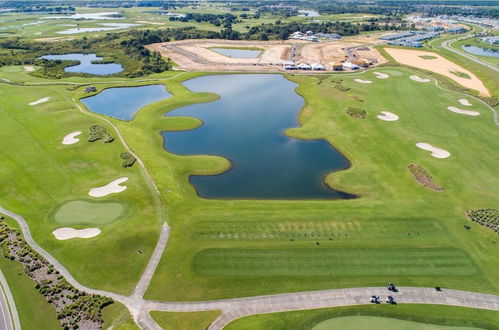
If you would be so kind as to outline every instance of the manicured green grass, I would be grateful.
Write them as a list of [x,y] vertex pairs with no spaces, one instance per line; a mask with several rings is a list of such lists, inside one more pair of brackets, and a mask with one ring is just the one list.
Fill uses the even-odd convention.
[[[437,305],[428,305],[407,304],[403,305],[369,305],[346,307],[320,309],[300,311],[255,315],[241,318],[230,323],[223,329],[232,330],[276,330],[295,329],[305,330],[312,329],[323,321],[330,320],[334,324],[336,318],[348,316],[373,316],[390,318],[390,324],[400,324],[398,320],[404,320],[428,324],[451,327],[449,330],[456,330],[462,328],[496,329],[499,321],[499,314],[494,311]],[[378,327],[372,326],[361,328],[382,329],[391,329],[389,324]],[[350,324],[346,327],[338,327],[337,329],[355,329],[355,325]],[[332,327],[328,329],[336,329]],[[399,327],[396,329],[404,329]],[[421,329],[428,329],[423,327]]]
[[286,249],[214,249],[204,250],[195,256],[194,265],[196,273],[202,276],[236,277],[241,278],[270,277],[278,276],[283,277],[304,277],[309,278],[331,276],[369,276],[375,274],[379,276],[431,276],[454,275],[458,276],[475,274],[476,269],[465,254],[458,249],[444,248],[381,248],[349,249],[321,248],[317,245],[316,248]]
[[140,328],[136,325],[131,316],[128,310],[125,306],[118,302],[114,302],[114,303],[108,306],[103,309],[103,317],[104,321],[102,329],[110,329],[110,328],[118,330],[139,330]]
[[[23,329],[60,329],[60,324],[57,318],[56,312],[53,306],[46,301],[43,295],[39,293],[35,286],[34,281],[24,272],[22,264],[18,262],[9,260],[0,255],[0,268],[6,279],[13,296],[14,300],[21,324]],[[9,226],[19,229],[15,221],[9,218],[5,220]]]
[[398,330],[434,330],[438,329],[443,330],[468,330],[477,329],[479,328],[464,327],[442,326],[421,323],[387,318],[368,316],[349,316],[345,317],[333,318],[322,322],[313,327],[312,330],[348,329],[354,330],[373,329]]
[[150,314],[159,325],[165,330],[175,330],[179,329],[186,330],[195,330],[206,329],[221,313],[217,311],[193,312],[164,312],[152,311]]
[[[378,79],[371,73],[333,75],[318,85],[316,78],[308,75],[297,75],[288,77],[299,84],[297,92],[305,98],[306,104],[298,119],[303,127],[287,129],[286,134],[303,139],[325,138],[351,160],[352,168],[328,176],[327,181],[332,187],[361,195],[360,199],[344,201],[307,201],[209,200],[199,199],[187,179],[190,173],[216,174],[224,169],[225,159],[218,157],[173,155],[163,150],[160,131],[194,128],[199,124],[196,120],[162,117],[166,111],[195,102],[214,100],[209,93],[190,93],[174,79],[168,81],[167,87],[175,95],[163,103],[150,106],[138,113],[133,123],[118,123],[135,150],[139,150],[165,197],[172,227],[168,249],[161,261],[146,297],[152,299],[184,300],[221,298],[307,290],[385,284],[387,275],[359,273],[348,276],[336,275],[334,266],[324,267],[334,276],[274,276],[290,271],[292,262],[281,263],[264,252],[262,258],[247,259],[255,249],[274,255],[294,251],[287,256],[299,255],[298,251],[329,249],[336,251],[365,250],[364,256],[355,255],[360,260],[368,260],[372,249],[380,251],[410,251],[421,247],[425,251],[454,251],[462,260],[435,274],[412,274],[410,265],[399,267],[399,274],[391,273],[390,279],[402,285],[440,286],[487,292],[498,292],[495,269],[499,266],[495,251],[496,235],[470,223],[463,214],[470,205],[496,205],[499,181],[493,170],[499,165],[494,153],[499,146],[491,137],[497,134],[491,111],[477,100],[472,99],[472,109],[482,112],[480,116],[473,118],[452,113],[445,108],[450,105],[457,106],[462,94],[437,88],[434,83],[421,84],[408,78],[412,73],[426,78],[423,72],[398,66],[387,66],[376,70],[389,73],[389,79]],[[416,182],[406,167],[415,162],[427,169],[446,190],[440,193],[428,190]],[[418,142],[426,142],[450,151],[453,156],[444,160],[434,158],[414,145]],[[198,268],[208,250],[221,253],[205,274]],[[364,120],[353,120],[346,112],[347,107],[362,107],[368,111]],[[398,122],[386,122],[375,118],[383,109],[401,116]],[[343,79],[342,84],[351,89],[347,92],[337,91],[332,80]],[[323,259],[314,254],[303,262],[318,263]],[[354,78],[373,80],[373,84],[365,85],[354,82]],[[223,258],[234,251],[245,251],[240,257]],[[190,73],[182,76],[183,80],[197,75]],[[234,270],[231,266],[237,264],[243,268]],[[473,225],[471,230],[464,229],[463,225]],[[446,261],[442,254],[436,260]],[[276,273],[265,273],[265,267]],[[233,271],[239,276],[226,276]]]
[[[34,239],[67,267],[76,279],[89,286],[124,293],[130,292],[141,274],[156,243],[160,228],[159,205],[138,166],[124,169],[119,156],[125,149],[118,139],[112,143],[90,143],[83,139],[72,145],[61,145],[62,137],[75,130],[86,131],[93,124],[103,125],[111,132],[110,127],[99,120],[80,113],[71,101],[72,96],[66,85],[52,85],[28,87],[2,84],[0,91],[0,123],[0,157],[1,161],[0,182],[0,195],[9,197],[2,199],[2,206],[23,216],[29,224]],[[50,232],[61,225],[54,222],[53,215],[55,209],[66,202],[88,198],[89,188],[101,186],[103,182],[122,176],[128,176],[126,192],[102,199],[129,206],[128,211],[119,222],[98,225],[103,233],[91,240],[73,240],[57,241]],[[29,107],[29,102],[51,96],[50,102]],[[46,79],[36,79],[37,81],[54,82]],[[30,82],[30,76],[24,76]]]
[[58,224],[67,225],[96,225],[98,226],[108,224],[115,222],[118,218],[124,214],[126,208],[122,203],[114,202],[96,202],[84,200],[72,200],[61,205],[54,214],[54,219]]

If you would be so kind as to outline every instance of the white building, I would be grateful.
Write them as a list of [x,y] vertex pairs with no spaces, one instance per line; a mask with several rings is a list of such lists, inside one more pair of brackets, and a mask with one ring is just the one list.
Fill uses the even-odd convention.
[[359,66],[351,62],[344,62],[343,64],[343,68],[353,70],[358,70],[359,68]]
[[319,63],[314,63],[312,64],[311,65],[311,69],[314,70],[320,71],[321,70],[325,70],[325,69],[324,65],[323,65]]
[[302,64],[297,65],[297,69],[302,70],[311,70],[312,68],[309,64],[305,63],[300,63]]

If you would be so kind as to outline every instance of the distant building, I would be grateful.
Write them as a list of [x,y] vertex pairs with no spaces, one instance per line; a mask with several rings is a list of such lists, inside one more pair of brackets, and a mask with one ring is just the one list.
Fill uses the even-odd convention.
[[441,26],[433,26],[425,28],[426,31],[433,32],[443,31],[445,29]]
[[305,63],[300,63],[302,64],[298,64],[296,67],[297,69],[302,70],[311,70],[312,68],[309,64]]
[[488,37],[484,37],[480,38],[482,41],[487,43],[494,44],[499,44],[499,36],[486,36]]
[[292,61],[285,61],[283,64],[283,68],[286,70],[295,70],[297,69],[296,64]]
[[458,34],[465,33],[467,31],[466,28],[462,27],[453,27],[448,29],[447,28],[447,32],[453,34]]
[[96,87],[92,86],[89,86],[85,88],[84,92],[86,93],[95,92],[97,91]]
[[359,66],[351,62],[344,62],[343,64],[343,68],[353,70],[358,70],[359,68]]
[[323,65],[319,63],[315,63],[311,64],[311,66],[312,71],[313,70],[320,71],[325,70],[325,69],[324,65]]

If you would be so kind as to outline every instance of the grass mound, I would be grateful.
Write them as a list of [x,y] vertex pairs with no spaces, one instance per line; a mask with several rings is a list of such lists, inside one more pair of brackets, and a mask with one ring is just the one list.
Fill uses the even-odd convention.
[[362,109],[359,108],[349,107],[346,112],[352,117],[356,118],[360,118],[362,119],[366,117],[366,111]]
[[58,208],[53,217],[58,224],[65,225],[100,225],[112,223],[118,220],[126,211],[124,204],[116,202],[91,202],[83,200],[73,200],[63,204]]
[[98,140],[103,140],[104,143],[110,143],[114,141],[114,137],[110,134],[107,132],[106,128],[103,127],[99,125],[94,125],[89,128],[89,137],[88,141],[90,142],[94,142]]
[[499,234],[499,209],[487,208],[486,209],[468,210],[466,212],[467,216],[473,221],[479,224],[489,228],[495,232]]
[[434,182],[429,172],[421,166],[416,164],[411,164],[407,167],[417,182],[424,186],[425,187],[431,190],[437,191],[440,192],[445,190],[441,187]]
[[471,79],[471,76],[468,74],[463,72],[457,71],[450,71],[452,74],[458,77],[467,79]]
[[210,249],[204,250],[197,254],[194,262],[196,273],[206,276],[241,277],[261,277],[284,276],[288,277],[297,276],[301,277],[320,276],[367,276],[375,274],[379,276],[414,276],[471,275],[475,273],[476,269],[469,259],[461,250],[453,248],[363,248],[325,248],[317,247],[312,248],[292,249]]
[[426,55],[421,55],[423,56],[418,56],[421,58],[427,60],[437,59],[437,57],[436,56]]

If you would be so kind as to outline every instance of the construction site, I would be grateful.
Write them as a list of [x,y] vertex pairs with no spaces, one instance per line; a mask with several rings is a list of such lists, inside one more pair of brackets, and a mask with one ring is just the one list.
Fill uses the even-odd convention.
[[[377,65],[386,62],[379,52],[369,44],[362,42],[339,40],[331,40],[320,42],[312,42],[305,40],[265,41],[247,41],[237,40],[200,39],[196,40],[185,40],[152,44],[147,47],[151,50],[160,52],[163,57],[168,58],[174,62],[177,70],[196,71],[245,71],[270,72],[294,70],[306,72],[311,71],[336,71],[345,70],[350,71]],[[225,49],[238,50],[244,54],[244,50],[253,50],[250,56],[233,56],[221,53]]]

